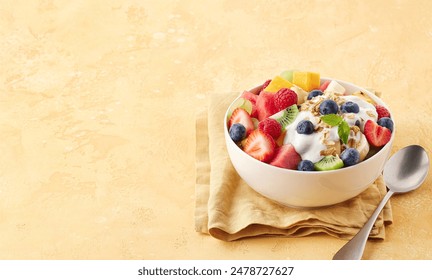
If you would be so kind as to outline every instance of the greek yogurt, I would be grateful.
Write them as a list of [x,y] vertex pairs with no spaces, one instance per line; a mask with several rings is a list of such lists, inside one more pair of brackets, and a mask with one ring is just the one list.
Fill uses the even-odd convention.
[[[338,92],[331,92],[327,91],[324,95],[317,96],[307,101],[306,106],[302,106],[301,110],[294,121],[286,128],[287,131],[282,144],[292,144],[303,160],[309,160],[313,162],[319,162],[327,153],[338,154],[341,152],[340,139],[337,126],[331,127],[321,122],[320,115],[317,111],[317,107],[326,99],[331,99],[336,100],[339,106],[346,102],[350,101],[356,103],[359,107],[359,113],[343,113],[339,112],[339,115],[346,121],[350,128],[357,126],[363,133],[364,125],[368,120],[377,121],[378,116],[374,105],[357,96],[351,95],[342,95]],[[356,148],[366,146],[361,142],[366,142],[363,134],[356,131],[350,131],[347,144],[343,144],[344,148],[349,147]],[[302,120],[310,120],[313,124],[316,130],[311,134],[298,134],[297,127]],[[369,149],[368,145],[361,151],[359,151],[363,158]]]
[[375,106],[361,98],[356,96],[350,95],[349,95],[339,97],[346,102],[350,101],[356,103],[360,109],[358,113],[343,113],[342,116],[347,123],[351,126],[355,126],[357,121],[359,122],[360,126],[359,126],[362,131],[364,130],[364,124],[368,121],[366,120],[371,120],[375,122],[377,121],[378,115],[376,111]]
[[327,150],[327,146],[323,143],[325,142],[324,136],[328,134],[328,140],[336,142],[339,142],[339,138],[337,128],[338,127],[324,128],[321,130],[308,135],[302,134],[297,133],[297,126],[299,122],[303,120],[307,120],[311,121],[316,129],[320,120],[319,117],[314,116],[310,111],[301,111],[297,116],[293,123],[286,127],[287,131],[284,140],[284,144],[292,144],[297,152],[299,153],[302,159],[307,159],[313,162],[318,162],[322,158],[321,151]]

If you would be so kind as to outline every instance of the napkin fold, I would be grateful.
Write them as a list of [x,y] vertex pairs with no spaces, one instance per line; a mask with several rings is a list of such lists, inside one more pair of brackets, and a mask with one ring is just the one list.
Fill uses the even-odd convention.
[[[300,237],[318,233],[324,233],[338,238],[347,239],[355,235],[371,215],[385,194],[386,187],[381,176],[364,191],[359,195],[347,201],[335,205],[311,209],[300,209],[283,206],[261,195],[248,186],[239,176],[230,161],[225,145],[223,128],[225,124],[223,120],[224,114],[231,102],[237,97],[238,93],[227,93],[223,94],[213,94],[209,96],[208,108],[198,113],[196,120],[196,145],[195,228],[197,232],[205,233],[223,241],[233,241],[241,238],[263,236],[277,236]],[[379,216],[368,238],[375,239],[385,239],[385,225],[392,224],[392,213],[389,201]]]

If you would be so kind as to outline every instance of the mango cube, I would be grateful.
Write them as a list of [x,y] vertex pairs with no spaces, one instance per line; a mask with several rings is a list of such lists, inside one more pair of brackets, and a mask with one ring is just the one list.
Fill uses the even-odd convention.
[[294,85],[292,83],[279,76],[275,76],[269,84],[264,90],[264,91],[268,92],[275,93],[281,89],[282,88],[290,88]]
[[309,72],[305,72],[295,71],[293,74],[293,84],[294,84],[300,87],[304,90],[308,92],[314,89],[318,89],[320,86],[320,75],[319,73]]

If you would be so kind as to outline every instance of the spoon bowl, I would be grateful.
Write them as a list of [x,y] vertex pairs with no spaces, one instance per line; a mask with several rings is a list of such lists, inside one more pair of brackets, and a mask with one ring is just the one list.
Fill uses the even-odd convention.
[[390,159],[386,164],[383,171],[384,179],[388,189],[396,193],[402,193],[414,190],[422,184],[428,174],[429,166],[429,159],[427,153],[421,146],[415,145],[411,145],[402,149],[393,156]]
[[378,216],[391,196],[395,193],[403,193],[414,190],[422,184],[426,178],[429,170],[429,159],[426,151],[421,146],[415,145],[411,145],[400,150],[393,156],[389,159],[384,168],[383,173],[384,180],[389,190],[380,203],[370,218],[358,233],[334,255],[333,260],[357,260],[361,259],[369,234]]

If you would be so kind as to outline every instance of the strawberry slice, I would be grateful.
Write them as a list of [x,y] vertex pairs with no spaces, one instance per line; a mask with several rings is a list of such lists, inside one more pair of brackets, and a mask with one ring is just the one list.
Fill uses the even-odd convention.
[[248,136],[243,146],[243,150],[248,154],[258,160],[267,163],[272,160],[275,152],[276,144],[273,138],[268,134],[258,129],[256,129]]
[[274,158],[273,159],[270,163],[272,165],[283,168],[296,170],[298,165],[301,160],[300,156],[296,151],[293,145],[289,144],[288,144],[280,146],[276,149]]
[[390,141],[391,136],[391,132],[388,128],[380,126],[375,122],[371,120],[368,120],[365,124],[364,129],[364,133],[366,138],[370,145],[374,146],[375,147],[381,147],[383,146]]
[[242,108],[236,108],[233,112],[228,122],[228,128],[230,128],[233,124],[237,123],[241,123],[246,129],[246,135],[249,135],[255,128],[251,117],[247,111]]

